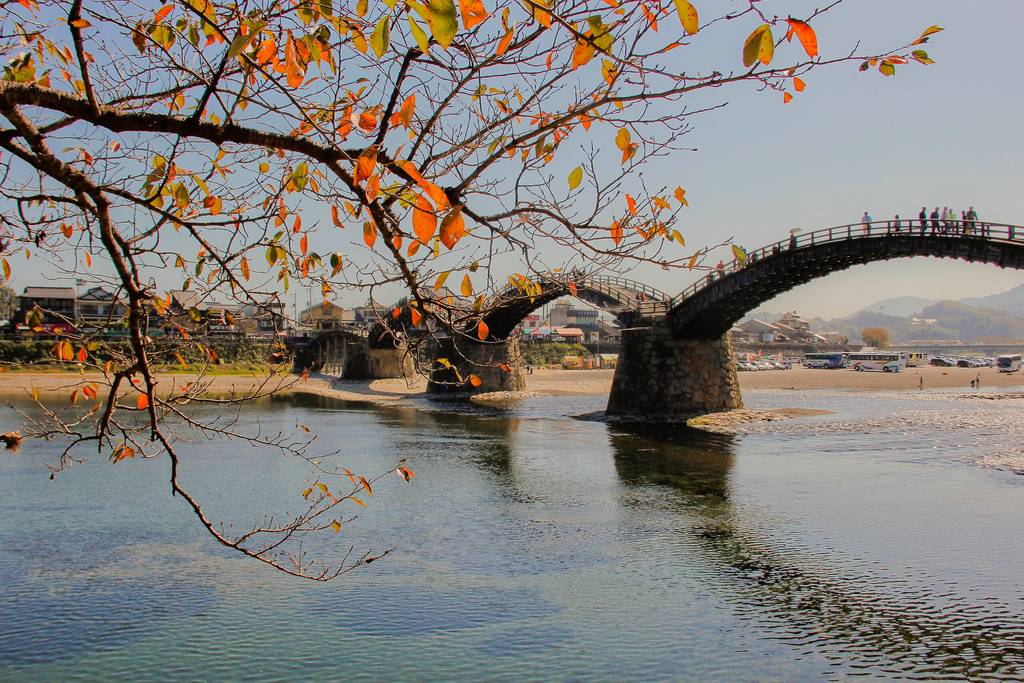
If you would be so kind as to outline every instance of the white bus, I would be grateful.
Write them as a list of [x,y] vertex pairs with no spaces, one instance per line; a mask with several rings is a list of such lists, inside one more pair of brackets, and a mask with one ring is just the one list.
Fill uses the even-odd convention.
[[888,352],[874,351],[870,352],[850,353],[847,358],[847,366],[857,371],[869,371],[900,372],[903,366],[903,359],[900,352]]
[[996,364],[999,372],[1009,373],[1018,372],[1021,368],[1021,354],[1009,354],[998,356]]

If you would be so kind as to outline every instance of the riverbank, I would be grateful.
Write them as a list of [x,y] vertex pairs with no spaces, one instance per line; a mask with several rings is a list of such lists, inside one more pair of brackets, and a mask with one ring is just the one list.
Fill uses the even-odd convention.
[[[948,388],[971,389],[970,381],[979,377],[981,389],[996,387],[1019,387],[1024,385],[1024,373],[1000,373],[994,368],[979,369],[923,367],[907,369],[899,374],[799,368],[778,371],[744,372],[738,374],[742,389],[810,390],[821,389],[839,389],[873,391]],[[304,393],[358,401],[389,402],[424,394],[426,383],[424,379],[334,380],[325,376],[313,376],[305,380],[290,374],[261,375],[245,374],[200,376],[184,373],[172,373],[158,377],[162,386],[202,381],[209,393],[245,395],[255,392]],[[528,394],[558,396],[607,394],[611,389],[613,370],[581,370],[537,369],[526,376]],[[0,374],[0,397],[7,398],[29,394],[34,388],[42,394],[68,392],[87,383],[102,380],[102,375],[38,371],[9,371]]]

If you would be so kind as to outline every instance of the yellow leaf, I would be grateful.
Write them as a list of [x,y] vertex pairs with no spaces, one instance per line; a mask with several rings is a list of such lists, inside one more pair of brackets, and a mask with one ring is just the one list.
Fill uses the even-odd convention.
[[629,130],[625,128],[620,128],[616,135],[615,141],[618,148],[623,151],[627,150],[630,145],[631,137]]
[[744,249],[738,245],[734,244],[731,247],[731,248],[735,258],[741,265],[745,265],[747,260],[747,255]]
[[699,252],[695,252],[691,257],[688,262],[687,267],[690,271],[694,268],[698,260],[699,256]]
[[677,187],[674,193],[675,198],[683,205],[688,206],[688,202],[685,196],[686,192],[682,187]]
[[386,13],[377,24],[371,36],[370,44],[378,58],[381,58],[388,50],[390,42],[390,16]]
[[447,271],[440,274],[437,278],[434,285],[434,291],[437,291],[443,287],[446,280],[450,274],[450,271]]
[[302,493],[303,498],[308,498],[309,496],[312,492],[312,487],[305,489]]
[[354,496],[348,496],[348,498],[360,506],[364,508],[366,508],[367,507],[365,503],[361,500],[358,498]]
[[465,274],[461,284],[461,291],[462,295],[467,297],[473,295],[473,286],[469,275]]
[[340,531],[342,527],[341,522],[337,520],[335,520],[331,523],[330,528],[336,533],[340,532]]
[[240,270],[242,275],[245,280],[249,280],[250,276],[250,267],[247,258],[243,256],[240,262]]
[[434,38],[441,47],[446,49],[453,41],[458,29],[455,4],[453,0],[430,0],[427,10],[427,21]]
[[569,191],[576,189],[581,184],[583,177],[583,168],[579,166],[569,173],[568,180]]
[[686,33],[689,35],[695,34],[698,30],[699,22],[699,17],[696,8],[687,0],[674,0],[680,22]]
[[321,491],[324,495],[328,494],[328,487],[324,484],[321,482],[316,482],[315,487]]
[[773,38],[770,25],[766,23],[760,26],[749,35],[744,44],[743,51],[743,64],[748,67],[752,66],[755,62],[759,61],[766,66],[771,62],[774,54],[774,38]]

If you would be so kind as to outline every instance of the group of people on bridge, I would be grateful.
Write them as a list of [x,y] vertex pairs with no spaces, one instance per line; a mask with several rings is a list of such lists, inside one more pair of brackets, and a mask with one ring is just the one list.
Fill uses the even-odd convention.
[[[917,228],[921,237],[926,234],[937,235],[963,235],[976,234],[983,237],[988,235],[988,226],[979,220],[979,216],[973,206],[960,212],[959,218],[956,211],[948,207],[940,209],[936,206],[930,213],[924,205],[918,215],[918,223],[915,227],[913,218],[903,219],[897,214],[890,220],[879,222],[885,225],[885,234],[898,234],[904,231],[912,235]],[[865,236],[872,234],[873,219],[866,210],[860,220]]]

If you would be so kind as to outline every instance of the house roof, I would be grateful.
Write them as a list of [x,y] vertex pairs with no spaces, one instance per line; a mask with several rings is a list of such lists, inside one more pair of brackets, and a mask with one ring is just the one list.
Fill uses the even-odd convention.
[[582,336],[585,334],[581,329],[573,327],[555,327],[555,333],[561,336]]
[[97,286],[90,289],[78,297],[78,301],[100,301],[105,302],[114,300],[114,295],[103,287]]
[[74,288],[68,287],[37,287],[31,286],[25,288],[23,296],[27,298],[73,299],[76,299],[76,293]]

